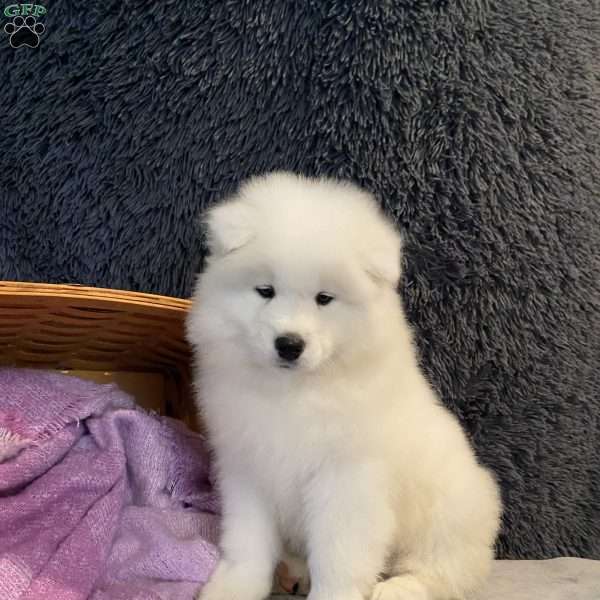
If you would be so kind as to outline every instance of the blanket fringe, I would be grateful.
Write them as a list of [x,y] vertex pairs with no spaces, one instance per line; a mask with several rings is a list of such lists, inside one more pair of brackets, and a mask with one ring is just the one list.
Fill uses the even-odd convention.
[[0,427],[0,463],[1,463],[13,457],[21,451],[25,447],[31,443],[31,440],[23,437],[3,427]]

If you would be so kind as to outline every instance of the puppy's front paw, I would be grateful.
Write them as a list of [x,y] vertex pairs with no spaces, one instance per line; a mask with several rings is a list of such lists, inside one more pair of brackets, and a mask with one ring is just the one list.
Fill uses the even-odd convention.
[[430,600],[431,597],[426,588],[418,579],[411,575],[393,577],[376,585],[370,600]]
[[241,564],[233,565],[222,559],[208,583],[196,594],[196,600],[264,600],[270,593],[270,580],[265,578],[262,572],[252,565]]

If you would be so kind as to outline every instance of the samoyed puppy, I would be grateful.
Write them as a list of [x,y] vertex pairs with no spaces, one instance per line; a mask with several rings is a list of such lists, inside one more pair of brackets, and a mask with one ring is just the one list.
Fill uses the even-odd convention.
[[283,557],[292,576],[302,580],[304,564],[310,576],[309,600],[450,600],[466,598],[484,579],[490,567],[500,516],[500,501],[496,482],[477,460],[457,419],[442,405],[419,368],[417,356],[397,288],[401,273],[401,238],[371,195],[348,183],[277,173],[247,181],[235,196],[209,211],[206,219],[210,257],[198,282],[186,329],[197,354],[197,400],[213,447],[223,507],[221,562],[198,596],[202,600],[261,600],[270,594],[275,566]]

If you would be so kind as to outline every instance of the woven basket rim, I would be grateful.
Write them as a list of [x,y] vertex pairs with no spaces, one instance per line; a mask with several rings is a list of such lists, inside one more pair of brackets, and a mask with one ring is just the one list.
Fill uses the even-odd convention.
[[108,288],[93,287],[76,284],[59,284],[10,281],[0,281],[0,297],[11,297],[17,299],[23,299],[27,297],[53,298],[69,298],[75,300],[86,300],[126,304],[171,310],[177,312],[187,312],[191,304],[190,300],[155,294]]

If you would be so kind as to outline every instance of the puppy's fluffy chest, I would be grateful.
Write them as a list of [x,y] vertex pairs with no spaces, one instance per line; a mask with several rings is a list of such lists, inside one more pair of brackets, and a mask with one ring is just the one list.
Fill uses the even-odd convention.
[[328,456],[352,445],[353,432],[355,420],[337,409],[327,406],[328,396],[335,392],[328,390],[322,391],[290,388],[267,392],[260,387],[242,386],[236,390],[229,386],[214,395],[207,407],[214,431],[214,436],[221,441],[220,445],[238,454],[241,461],[261,465],[270,462],[280,463],[299,475]]
[[[265,394],[263,389],[254,389],[244,386],[235,391],[229,386],[219,394],[215,394],[207,406],[212,433],[223,468],[238,468],[261,489],[264,496],[271,503],[285,537],[301,545],[303,541],[307,491],[318,484],[321,473],[340,464],[350,464],[364,460],[367,454],[378,455],[374,441],[377,437],[376,424],[380,419],[362,418],[351,411],[339,411],[339,402],[328,403],[331,394],[345,393],[340,389],[309,389],[291,387],[277,394]],[[350,391],[346,390],[348,403],[355,402]]]

